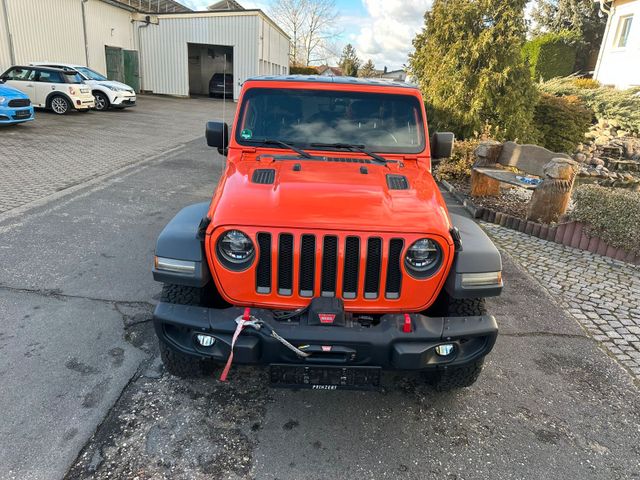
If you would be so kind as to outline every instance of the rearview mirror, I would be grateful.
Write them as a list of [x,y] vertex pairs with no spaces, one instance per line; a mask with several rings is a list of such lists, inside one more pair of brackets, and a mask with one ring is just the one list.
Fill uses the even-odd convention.
[[209,121],[206,125],[206,129],[205,134],[208,146],[217,148],[219,153],[222,155],[227,155],[229,139],[229,134],[228,125],[223,122]]
[[455,135],[450,132],[435,132],[431,138],[431,158],[434,159],[450,158],[452,156],[455,139]]

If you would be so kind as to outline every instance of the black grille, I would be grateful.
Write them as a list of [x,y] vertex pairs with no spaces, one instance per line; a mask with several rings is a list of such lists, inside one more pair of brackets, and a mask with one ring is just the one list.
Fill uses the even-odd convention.
[[400,262],[403,245],[403,239],[391,239],[389,247],[389,252],[386,283],[386,298],[393,299],[399,298],[401,285],[401,280],[402,276]]
[[273,184],[275,179],[275,170],[271,169],[257,169],[253,171],[252,178],[252,183],[263,184]]
[[325,161],[333,162],[346,163],[372,164],[372,161],[368,159],[354,158],[350,158],[330,157],[325,157]]
[[259,257],[256,272],[256,284],[258,293],[266,294],[271,292],[271,234],[267,233],[258,233],[257,238],[259,253]]
[[346,238],[344,261],[343,284],[343,299],[353,299],[357,297],[359,268],[360,258],[360,238],[351,236]]
[[11,107],[26,107],[30,106],[30,100],[28,99],[13,99],[8,102],[8,106]]
[[325,236],[323,243],[322,278],[321,281],[322,296],[334,296],[336,289],[337,265],[337,259],[338,255],[337,248],[338,246],[337,237],[333,236]]
[[406,190],[409,188],[408,181],[406,177],[402,175],[387,174],[386,176],[388,188],[391,190]]
[[279,238],[278,265],[278,293],[281,295],[291,295],[293,286],[293,235],[289,234],[281,234]]
[[367,299],[374,299],[378,297],[380,280],[382,253],[382,240],[379,238],[370,238],[368,241],[365,273],[364,296]]
[[316,252],[315,239],[314,235],[303,235],[301,240],[300,259],[299,286],[300,296],[305,297],[312,297],[314,289],[315,265],[315,256]]

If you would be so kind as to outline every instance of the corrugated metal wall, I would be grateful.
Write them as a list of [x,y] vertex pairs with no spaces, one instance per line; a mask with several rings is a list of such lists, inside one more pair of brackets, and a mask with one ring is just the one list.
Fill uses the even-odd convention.
[[[141,41],[142,89],[156,93],[189,96],[188,60],[188,43],[231,46],[233,50],[234,98],[238,98],[240,88],[239,84],[249,77],[260,74],[261,44],[261,30],[262,16],[257,12],[244,12],[240,13],[191,14],[179,15],[159,15],[159,24],[146,27],[140,30]],[[283,63],[281,55],[272,55],[267,59],[288,71],[288,57]],[[278,44],[286,43],[288,52],[288,38],[277,30],[273,29],[274,42]],[[276,41],[275,36],[283,37]]]
[[[12,37],[16,64],[23,64],[35,61],[54,61],[68,63],[87,64],[82,14],[82,0],[7,0],[7,17]],[[98,0],[90,0],[85,5],[86,11],[89,66],[105,73],[106,69],[105,56],[105,45],[121,47],[127,49],[135,49],[135,42],[133,26],[131,22],[131,13]],[[0,67],[3,71],[11,65],[5,18],[0,18]],[[0,6],[0,16],[5,14]]]
[[0,0],[0,73],[4,71],[7,67],[11,65],[11,61],[10,44],[9,34],[6,27],[7,19],[6,14],[4,8],[3,0]]

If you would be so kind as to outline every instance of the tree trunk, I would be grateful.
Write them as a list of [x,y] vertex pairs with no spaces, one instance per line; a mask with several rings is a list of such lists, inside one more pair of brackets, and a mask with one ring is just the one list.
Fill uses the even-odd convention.
[[476,171],[472,169],[471,178],[471,196],[475,197],[492,196],[498,196],[500,193],[500,182]]
[[[497,162],[502,150],[502,144],[493,140],[481,142],[474,152],[475,158],[474,167],[493,167]],[[480,174],[472,169],[471,178],[471,196],[475,197],[490,196],[498,196],[500,193],[500,182],[485,175]]]
[[571,160],[560,158],[553,159],[543,167],[544,175],[544,179],[535,189],[527,210],[527,220],[530,220],[547,224],[557,222],[561,216],[566,212],[571,196],[574,181],[577,171],[577,163]]

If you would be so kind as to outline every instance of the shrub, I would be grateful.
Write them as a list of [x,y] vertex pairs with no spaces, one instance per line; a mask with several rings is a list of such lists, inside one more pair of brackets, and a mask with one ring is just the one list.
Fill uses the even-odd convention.
[[570,215],[571,219],[585,223],[587,227],[587,235],[594,237],[599,237],[612,246],[625,249],[640,256],[640,193],[624,189],[607,188],[595,185],[582,185],[575,190],[574,195],[575,208]]
[[314,75],[318,74],[318,71],[316,67],[310,66],[290,66],[290,74],[312,75]]
[[546,148],[555,152],[573,153],[579,143],[583,142],[585,134],[589,129],[592,122],[593,114],[577,96],[556,97],[549,94],[542,94],[536,107],[534,117],[539,134],[538,142]]
[[480,141],[478,138],[468,140],[456,141],[453,153],[451,158],[441,160],[436,172],[436,178],[439,180],[457,180],[466,178],[471,175],[471,169],[475,160],[474,152]]
[[614,123],[622,129],[636,134],[640,133],[640,88],[632,88],[624,90],[620,90],[608,87],[603,87],[587,89],[576,86],[574,77],[566,77],[562,78],[556,78],[540,84],[539,87],[542,92],[558,96],[574,95],[580,98],[586,105],[592,109],[597,119]]
[[577,52],[575,35],[569,32],[563,32],[561,33],[548,33],[535,38],[525,43],[522,52],[523,58],[528,61],[532,77],[535,81],[542,80],[547,80],[556,77],[563,77],[573,73],[576,59],[576,52]]
[[588,78],[576,78],[573,82],[574,86],[581,89],[595,89],[600,88],[600,84],[597,80]]

